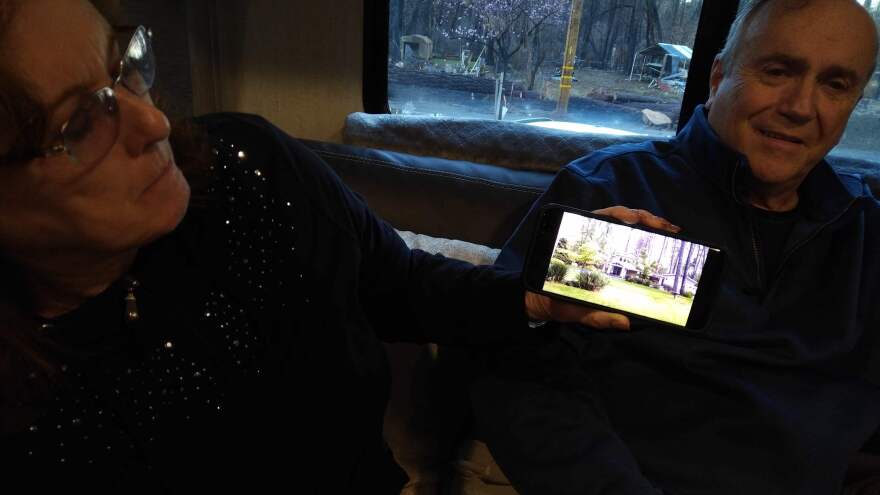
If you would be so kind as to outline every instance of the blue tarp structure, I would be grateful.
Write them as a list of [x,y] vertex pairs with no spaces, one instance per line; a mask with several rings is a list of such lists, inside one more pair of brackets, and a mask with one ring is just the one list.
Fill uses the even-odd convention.
[[[639,51],[635,54],[629,80],[633,79],[635,75],[635,69],[638,64],[640,71],[637,75],[640,81],[644,77],[651,79],[673,75],[687,70],[692,56],[692,49],[688,46],[665,43],[657,43]],[[641,64],[637,63],[641,57]]]

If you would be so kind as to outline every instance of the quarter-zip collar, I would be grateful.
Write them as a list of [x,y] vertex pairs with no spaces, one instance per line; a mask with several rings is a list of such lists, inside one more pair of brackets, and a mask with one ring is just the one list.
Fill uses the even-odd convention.
[[[685,161],[695,168],[697,172],[730,196],[739,204],[747,205],[745,186],[751,177],[751,171],[746,157],[723,143],[708,122],[707,111],[703,105],[699,105],[688,123],[676,137],[675,141],[679,150],[691,158]],[[841,175],[835,172],[827,161],[823,159],[805,178],[798,191],[801,210],[809,220],[823,224],[838,218],[860,197],[866,197],[865,190],[860,178],[847,174]]]

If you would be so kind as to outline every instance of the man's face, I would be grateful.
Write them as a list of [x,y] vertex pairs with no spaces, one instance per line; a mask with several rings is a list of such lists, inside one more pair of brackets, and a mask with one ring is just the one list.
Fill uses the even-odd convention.
[[768,5],[756,15],[744,35],[731,67],[724,67],[719,59],[713,65],[710,97],[707,102],[710,124],[724,143],[747,157],[754,177],[764,186],[774,191],[795,191],[805,176],[840,140],[850,114],[859,99],[876,56],[874,25],[864,12],[848,1],[832,0],[817,0],[802,8],[787,10],[781,1]]

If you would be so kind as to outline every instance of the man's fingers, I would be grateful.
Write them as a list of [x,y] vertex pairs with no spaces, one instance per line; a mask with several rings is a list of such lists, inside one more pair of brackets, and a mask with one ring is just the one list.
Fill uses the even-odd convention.
[[528,317],[534,320],[547,320],[559,322],[577,322],[591,327],[604,329],[611,328],[623,330],[629,330],[629,319],[623,315],[603,311],[572,303],[550,298],[544,295],[526,291],[525,296],[525,304]]
[[590,311],[581,318],[580,323],[596,328],[611,328],[621,330],[629,330],[630,326],[629,320],[626,316],[619,314],[611,313],[599,310],[587,310]]
[[642,209],[633,209],[622,206],[614,206],[597,210],[592,213],[610,216],[616,219],[629,224],[642,224],[656,229],[674,232],[679,232],[681,229],[667,220]]

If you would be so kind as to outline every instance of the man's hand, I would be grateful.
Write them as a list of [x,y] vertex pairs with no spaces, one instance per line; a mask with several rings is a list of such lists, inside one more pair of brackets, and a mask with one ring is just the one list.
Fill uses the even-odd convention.
[[[527,291],[525,295],[525,304],[528,317],[533,320],[565,322],[575,322],[596,328],[610,328],[622,330],[630,329],[629,319],[624,315],[586,307],[558,300],[542,295]],[[597,210],[592,213],[609,216],[628,224],[641,224],[657,229],[676,233],[682,230],[665,219],[654,215],[644,210],[632,209],[621,206],[614,206]]]

